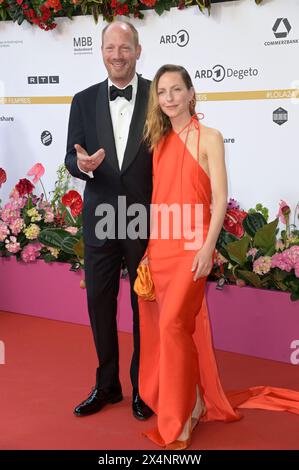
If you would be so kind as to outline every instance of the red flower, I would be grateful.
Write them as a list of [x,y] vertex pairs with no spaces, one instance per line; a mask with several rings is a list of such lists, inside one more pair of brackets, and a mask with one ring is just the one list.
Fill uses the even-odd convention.
[[32,193],[34,186],[28,179],[24,178],[25,179],[20,179],[18,184],[15,187],[18,192],[20,196],[24,196],[24,195]]
[[280,203],[279,208],[279,212],[277,215],[277,216],[283,224],[287,224],[291,210],[287,203],[283,200],[281,200]]
[[20,5],[23,3],[23,0],[16,0],[19,6]]
[[0,168],[0,186],[1,188],[2,184],[6,182],[7,178],[7,176],[5,170],[2,168]]
[[62,204],[67,207],[70,207],[71,213],[73,216],[77,216],[81,213],[83,204],[82,198],[80,194],[76,191],[74,190],[69,190],[62,198]]
[[231,209],[226,212],[226,213],[223,226],[226,231],[234,235],[238,238],[242,237],[244,233],[244,229],[242,225],[243,220],[246,218],[247,214],[245,211],[243,211],[236,209]]
[[56,12],[61,11],[62,7],[60,0],[47,0],[44,5],[49,8],[53,8],[55,13]]
[[149,7],[153,7],[156,4],[157,0],[140,0],[141,3]]

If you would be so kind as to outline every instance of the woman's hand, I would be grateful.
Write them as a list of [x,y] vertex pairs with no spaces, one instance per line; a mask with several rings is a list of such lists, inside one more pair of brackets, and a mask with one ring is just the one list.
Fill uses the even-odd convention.
[[148,256],[146,256],[141,260],[140,264],[143,265],[148,265]]
[[195,281],[202,277],[206,277],[211,272],[212,266],[212,258],[213,252],[210,251],[203,247],[197,252],[197,253],[194,258],[191,271],[195,273],[193,279]]

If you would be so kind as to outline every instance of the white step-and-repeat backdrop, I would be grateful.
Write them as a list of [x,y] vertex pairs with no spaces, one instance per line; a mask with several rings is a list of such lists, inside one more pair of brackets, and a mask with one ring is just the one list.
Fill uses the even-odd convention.
[[[276,216],[279,199],[284,199],[294,208],[299,198],[299,164],[298,145],[299,121],[299,0],[270,0],[258,7],[253,0],[241,0],[213,5],[211,17],[205,16],[195,6],[182,11],[174,9],[160,17],[151,11],[145,12],[145,20],[131,20],[139,30],[143,51],[136,70],[151,79],[160,65],[167,63],[184,64],[192,77],[198,100],[197,110],[205,114],[204,124],[220,129],[225,139],[230,196],[239,200],[243,208],[247,209],[260,202],[269,207],[271,217]],[[0,166],[7,171],[8,181],[1,189],[0,198],[5,201],[10,190],[35,162],[40,162],[47,168],[43,180],[47,191],[54,189],[57,168],[64,160],[69,109],[73,94],[104,79],[106,75],[100,52],[102,21],[96,26],[92,17],[78,17],[73,20],[59,19],[57,29],[46,33],[25,23],[20,27],[10,22],[0,22]]]

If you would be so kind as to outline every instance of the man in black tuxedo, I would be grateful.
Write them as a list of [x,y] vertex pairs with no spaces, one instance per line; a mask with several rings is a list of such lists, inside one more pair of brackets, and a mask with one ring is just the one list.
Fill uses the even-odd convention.
[[[145,206],[148,221],[152,188],[152,156],[142,139],[150,82],[137,75],[135,69],[141,50],[136,29],[129,23],[117,21],[105,27],[102,33],[102,53],[108,76],[106,80],[75,95],[73,99],[70,114],[65,165],[73,176],[86,181],[83,211],[83,226],[85,274],[89,315],[99,362],[99,366],[96,373],[96,385],[88,398],[74,409],[75,416],[85,416],[101,410],[105,404],[119,402],[123,398],[119,375],[119,355],[116,318],[121,262],[124,257],[128,270],[131,288],[131,300],[133,312],[133,325],[134,347],[130,372],[133,391],[132,407],[134,416],[139,419],[147,419],[153,413],[141,399],[138,392],[139,345],[139,317],[137,297],[133,290],[137,267],[146,249],[148,230],[145,237],[134,239],[118,234],[124,227],[120,227],[118,201],[120,195],[126,202],[126,207],[136,203]],[[106,203],[112,206],[116,214],[113,221],[113,229],[109,229],[104,237],[100,235],[96,227],[101,219],[97,214],[103,213],[102,209]],[[125,228],[132,218],[125,216]],[[115,239],[110,235],[115,231]]]

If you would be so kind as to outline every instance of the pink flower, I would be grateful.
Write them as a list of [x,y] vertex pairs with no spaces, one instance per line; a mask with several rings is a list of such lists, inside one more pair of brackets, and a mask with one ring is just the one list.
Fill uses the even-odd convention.
[[288,219],[290,212],[290,208],[285,201],[281,200],[280,202],[279,209],[277,216],[283,224],[287,224],[287,222],[286,218]]
[[228,263],[228,261],[220,252],[216,251],[215,258],[215,264],[218,266],[220,266],[226,263]]
[[35,185],[44,174],[45,172],[45,170],[42,164],[40,163],[36,163],[27,173],[28,176],[34,176],[33,181],[33,182]]
[[277,240],[275,247],[276,251],[280,251],[278,250],[282,251],[285,247],[285,245],[282,240]]
[[252,248],[250,249],[249,249],[247,253],[247,257],[249,256],[253,256],[251,257],[254,258],[258,250],[256,249],[258,248]]
[[295,245],[288,249],[287,249],[281,253],[276,253],[276,254],[272,256],[271,262],[271,266],[274,267],[278,267],[278,268],[283,270],[289,272],[293,269],[298,269],[299,259],[299,246]]
[[53,222],[55,217],[54,218],[54,213],[50,210],[49,210],[45,212],[45,216],[44,219],[45,223],[49,223]]
[[35,261],[40,255],[40,251],[42,247],[42,244],[38,243],[31,243],[27,245],[26,245],[22,251],[21,253],[21,257],[24,262],[26,262],[26,263]]
[[76,235],[78,231],[78,228],[76,227],[69,227],[65,228],[65,230],[66,231],[72,234],[72,235]]
[[261,256],[253,262],[253,271],[257,274],[263,275],[269,272],[271,268],[271,257],[267,256]]
[[16,253],[21,250],[20,244],[17,240],[15,236],[10,236],[10,238],[5,241],[5,247],[7,250],[8,251],[15,254]]
[[21,218],[17,218],[10,224],[10,228],[13,235],[18,235],[21,231],[24,225],[24,220]]
[[239,287],[245,287],[246,285],[245,281],[241,279],[236,279],[236,285]]
[[23,208],[26,204],[27,200],[26,197],[21,197],[18,192],[16,188],[17,187],[14,187],[9,196],[10,200],[15,202],[18,206],[19,208]]
[[9,225],[13,223],[15,219],[20,218],[20,210],[16,201],[12,201],[7,203],[6,203],[1,212],[1,217],[4,222]]
[[4,222],[0,220],[0,242],[3,242],[9,234],[10,233],[8,227]]
[[236,199],[230,198],[228,203],[227,205],[227,209],[239,209],[240,207],[238,201],[234,200]]

